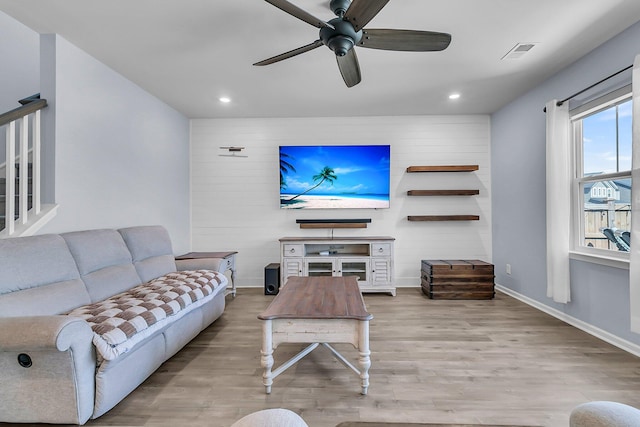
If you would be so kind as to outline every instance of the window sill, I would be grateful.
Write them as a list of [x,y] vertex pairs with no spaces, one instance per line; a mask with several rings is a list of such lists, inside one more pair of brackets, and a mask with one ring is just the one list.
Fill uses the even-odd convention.
[[570,251],[569,254],[570,259],[572,259],[611,267],[623,269],[629,269],[629,264],[630,262],[628,256],[623,257],[619,257],[603,254],[599,254],[589,252],[575,251]]

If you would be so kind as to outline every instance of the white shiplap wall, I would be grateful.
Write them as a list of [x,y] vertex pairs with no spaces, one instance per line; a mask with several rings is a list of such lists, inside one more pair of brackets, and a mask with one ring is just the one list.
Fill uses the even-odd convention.
[[[484,115],[465,116],[429,116],[257,119],[199,119],[191,121],[191,172],[192,250],[198,251],[237,250],[237,286],[242,287],[262,287],[264,282],[264,268],[268,263],[279,262],[279,238],[286,236],[331,236],[331,230],[301,230],[294,220],[322,218],[371,218],[372,222],[364,229],[334,230],[334,236],[395,236],[395,280],[397,286],[420,286],[420,259],[480,259],[491,262],[492,252],[491,242],[490,119]],[[312,145],[389,144],[391,148],[391,208],[379,210],[280,210],[278,145]],[[406,167],[413,165],[442,165],[479,164],[479,170],[471,173],[406,173]],[[480,189],[480,195],[468,197],[410,197],[405,194],[409,189]],[[478,214],[481,221],[461,222],[408,222],[407,215]],[[227,152],[218,147],[227,145],[244,146],[246,158],[221,157]]]

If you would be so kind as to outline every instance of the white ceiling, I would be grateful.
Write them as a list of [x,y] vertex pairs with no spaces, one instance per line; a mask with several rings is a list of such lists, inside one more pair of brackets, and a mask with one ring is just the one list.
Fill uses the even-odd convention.
[[[356,47],[362,73],[362,83],[349,89],[342,81],[333,53],[325,46],[269,66],[255,67],[253,63],[310,43],[318,38],[318,29],[287,14],[262,0],[0,0],[0,9],[40,33],[57,33],[191,118],[395,115],[492,113],[640,19],[640,0],[392,0],[366,27],[439,31],[452,34],[452,44],[443,52],[396,52]],[[328,7],[329,0],[290,0],[320,19],[327,20],[335,17]],[[538,43],[529,53],[517,60],[500,60],[510,49],[522,42]],[[455,91],[461,93],[461,99],[450,101],[447,95]],[[230,104],[221,104],[217,99],[222,96],[233,98]]]

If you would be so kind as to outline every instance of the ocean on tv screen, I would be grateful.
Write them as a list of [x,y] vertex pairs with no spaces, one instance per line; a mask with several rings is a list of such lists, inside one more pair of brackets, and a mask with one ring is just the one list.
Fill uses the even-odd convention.
[[390,166],[390,145],[319,146],[280,146],[280,206],[284,209],[356,209],[367,208],[372,209],[389,208]]

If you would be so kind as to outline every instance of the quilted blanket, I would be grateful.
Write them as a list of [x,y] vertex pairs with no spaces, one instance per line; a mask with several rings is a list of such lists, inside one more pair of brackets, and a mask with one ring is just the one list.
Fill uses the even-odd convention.
[[221,273],[207,270],[173,272],[138,286],[100,302],[76,308],[67,314],[75,317],[79,317],[88,322],[94,333],[93,342],[101,359],[112,360],[131,349],[134,345],[161,328],[211,299],[217,294],[216,289],[222,284]]

